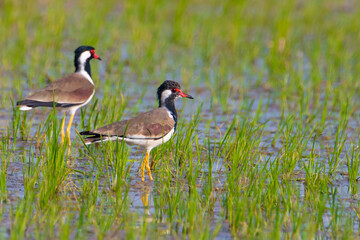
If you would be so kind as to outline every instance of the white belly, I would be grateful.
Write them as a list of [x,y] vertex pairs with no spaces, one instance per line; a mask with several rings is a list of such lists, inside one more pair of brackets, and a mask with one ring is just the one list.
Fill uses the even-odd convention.
[[[111,137],[110,141],[111,140],[115,140],[119,139],[120,141],[123,140],[128,144],[131,145],[137,145],[142,147],[148,150],[149,151],[154,148],[166,142],[171,138],[174,133],[174,129],[171,130],[171,131],[162,138],[157,140],[142,138],[141,140],[139,135],[139,138],[135,139],[129,138],[115,137]],[[136,137],[135,135],[134,138]]]

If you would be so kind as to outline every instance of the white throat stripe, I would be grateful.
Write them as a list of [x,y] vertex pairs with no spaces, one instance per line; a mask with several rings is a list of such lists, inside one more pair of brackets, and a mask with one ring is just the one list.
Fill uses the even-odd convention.
[[84,69],[86,60],[90,58],[91,56],[91,55],[90,51],[86,51],[82,53],[81,54],[78,60],[81,68]]
[[164,103],[165,102],[165,98],[166,99],[172,94],[171,90],[164,90],[161,95],[161,102]]

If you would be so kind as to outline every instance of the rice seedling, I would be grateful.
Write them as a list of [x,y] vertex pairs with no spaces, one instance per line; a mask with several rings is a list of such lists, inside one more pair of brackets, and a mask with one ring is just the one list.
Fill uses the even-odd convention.
[[[0,164],[0,193],[1,191],[0,200],[1,202],[6,201],[7,195],[7,183],[6,178],[7,166],[7,162],[6,160],[2,160]],[[5,159],[5,156],[2,152],[2,159]]]

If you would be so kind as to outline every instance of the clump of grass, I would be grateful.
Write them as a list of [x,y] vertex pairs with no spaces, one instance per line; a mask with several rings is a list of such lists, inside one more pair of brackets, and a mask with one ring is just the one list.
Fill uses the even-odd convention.
[[358,148],[358,146],[351,145],[350,153],[346,155],[347,165],[348,174],[350,186],[350,190],[351,194],[356,195],[357,195],[358,191],[358,185],[357,183],[359,175],[360,163],[359,154],[357,150]]
[[1,155],[3,160],[0,163],[0,200],[1,202],[6,201],[7,195],[7,180],[6,178],[8,166],[8,161],[7,161],[4,153],[2,151]]

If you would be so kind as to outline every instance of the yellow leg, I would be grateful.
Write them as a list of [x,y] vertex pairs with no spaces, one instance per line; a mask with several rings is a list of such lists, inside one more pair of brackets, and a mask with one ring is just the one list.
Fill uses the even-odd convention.
[[151,170],[149,164],[149,157],[150,153],[148,152],[146,152],[146,156],[145,157],[146,161],[146,165],[145,165],[147,172],[149,176],[149,178],[152,182],[153,180],[151,173]]
[[74,117],[74,115],[76,114],[72,113],[71,114],[67,128],[68,143],[70,146],[71,144],[70,133],[71,127]]
[[144,209],[144,213],[149,216],[151,216],[151,214],[149,210],[149,202],[150,188],[146,187],[145,187],[144,191],[141,191],[141,198],[143,205]]
[[65,136],[64,130],[65,126],[65,122],[66,114],[65,112],[64,114],[61,125],[61,144],[63,144]]
[[145,158],[142,163],[141,168],[141,179],[143,183],[144,181],[144,176],[146,161],[146,155]]
[[144,207],[148,207],[148,199],[149,193],[144,193],[143,195],[142,193],[141,199]]

